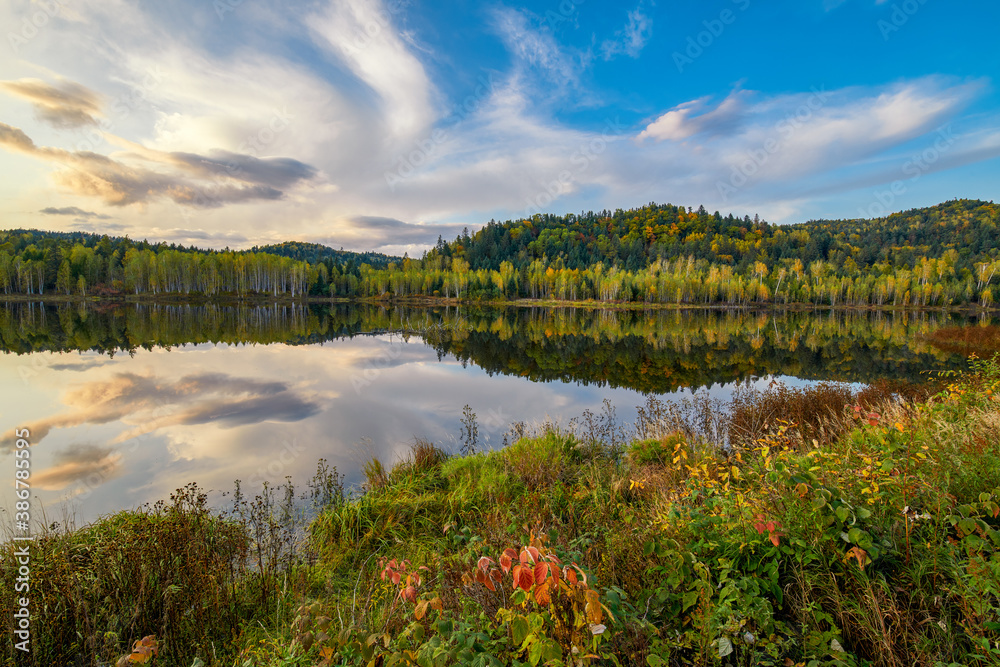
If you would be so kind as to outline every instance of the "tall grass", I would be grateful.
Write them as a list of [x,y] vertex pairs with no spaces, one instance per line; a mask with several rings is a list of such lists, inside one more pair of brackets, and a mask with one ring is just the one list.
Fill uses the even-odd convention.
[[[273,625],[287,616],[292,599],[307,592],[294,584],[306,553],[296,547],[296,501],[290,481],[279,490],[267,487],[253,498],[245,497],[237,481],[231,508],[219,511],[208,506],[207,494],[192,483],[177,491],[166,501],[108,516],[77,530],[60,529],[56,524],[42,528],[31,548],[30,598],[31,620],[31,653],[26,657],[9,643],[3,650],[3,665],[114,665],[140,638],[155,634],[159,650],[156,664],[189,667],[196,656],[208,664],[225,664],[236,656],[235,640],[256,623]],[[306,497],[314,511],[344,502],[342,479],[321,460],[315,477],[309,482],[310,495]],[[0,569],[0,609],[7,634],[13,631],[15,568]],[[3,548],[10,563],[14,549],[25,544],[8,541]]]

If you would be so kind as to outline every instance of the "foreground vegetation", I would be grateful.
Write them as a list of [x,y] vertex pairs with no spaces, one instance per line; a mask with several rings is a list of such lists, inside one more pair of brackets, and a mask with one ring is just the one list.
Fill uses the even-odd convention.
[[[347,498],[337,473],[321,464],[306,497],[320,511],[302,535],[295,530],[301,507],[291,483],[248,501],[238,488],[228,511],[213,513],[196,487],[180,490],[169,502],[139,511],[123,512],[76,531],[48,530],[32,551],[33,664],[111,664],[136,644],[136,662],[153,655],[154,665],[553,665],[996,665],[1000,657],[1000,364],[976,361],[971,372],[940,377],[937,386],[875,384],[855,394],[844,385],[738,391],[726,407],[704,397],[673,405],[649,399],[633,426],[620,425],[611,406],[565,425],[512,426],[500,451],[479,452],[476,416],[467,408],[462,429],[463,456],[449,456],[430,443],[416,440],[409,458],[390,466],[371,459],[362,495]],[[3,569],[3,617],[9,621],[14,572]]]

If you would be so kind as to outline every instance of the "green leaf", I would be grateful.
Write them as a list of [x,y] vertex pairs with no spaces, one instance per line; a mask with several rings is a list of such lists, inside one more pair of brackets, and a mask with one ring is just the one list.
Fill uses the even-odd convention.
[[531,646],[528,653],[528,657],[529,663],[533,666],[538,665],[542,658],[543,644],[536,641]]
[[855,512],[858,518],[862,520],[866,520],[872,516],[872,512],[868,509],[861,507],[863,508],[858,508]]
[[687,592],[683,595],[682,602],[682,611],[685,611],[696,603],[698,599],[698,592],[693,590]]
[[728,656],[733,652],[734,648],[732,643],[728,637],[721,637],[717,640],[718,650],[718,656],[721,658]]
[[646,662],[649,667],[662,667],[666,664],[664,660],[658,656],[650,654],[651,655],[647,655]]
[[563,656],[561,648],[557,642],[551,639],[547,639],[542,642],[543,649],[541,655],[543,661],[547,662],[551,660],[561,660]]
[[511,623],[512,638],[515,645],[522,645],[529,632],[529,625],[527,619],[522,616],[516,616]]
[[848,541],[857,545],[859,542],[865,535],[864,531],[858,528],[851,528],[848,532]]
[[845,506],[842,505],[836,509],[836,515],[838,519],[842,522],[846,522],[850,514],[849,509]]
[[437,628],[439,633],[446,636],[451,634],[454,628],[453,621],[449,620],[442,620],[437,623]]
[[811,504],[814,509],[820,509],[824,507],[827,503],[826,498],[821,495],[816,495],[812,500]]

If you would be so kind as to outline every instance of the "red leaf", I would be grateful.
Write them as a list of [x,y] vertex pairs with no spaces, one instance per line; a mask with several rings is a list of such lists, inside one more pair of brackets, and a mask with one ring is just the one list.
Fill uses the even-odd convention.
[[567,566],[564,571],[565,576],[568,582],[572,584],[577,584],[578,578],[575,569]]
[[775,547],[779,546],[779,542],[780,542],[778,533],[770,533],[769,538],[772,543]]
[[478,561],[477,566],[481,571],[486,572],[490,565],[494,564],[494,560],[487,556],[482,556]]
[[540,559],[540,553],[538,549],[530,545],[527,549],[531,557],[533,562],[537,563]]
[[535,566],[534,571],[534,582],[537,584],[542,584],[545,580],[547,576],[547,571],[549,567],[549,563],[540,562]]
[[534,577],[530,568],[522,567],[519,571],[516,577],[518,586],[528,592],[534,583]]
[[517,552],[511,548],[507,548],[500,557],[500,564],[504,572],[505,573],[509,572],[514,558],[517,558]]
[[551,603],[550,585],[549,582],[545,582],[536,588],[534,592],[535,601],[540,605],[546,606]]

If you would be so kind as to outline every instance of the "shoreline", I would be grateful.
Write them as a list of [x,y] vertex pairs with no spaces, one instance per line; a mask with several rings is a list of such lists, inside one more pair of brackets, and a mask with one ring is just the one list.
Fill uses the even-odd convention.
[[403,297],[328,297],[310,296],[302,297],[255,295],[232,295],[210,296],[185,294],[91,296],[6,294],[1,299],[6,303],[123,305],[132,304],[163,305],[330,305],[357,304],[430,308],[455,306],[501,308],[569,308],[585,310],[633,310],[642,311],[661,310],[684,311],[805,312],[870,312],[949,313],[970,316],[997,313],[1000,307],[983,307],[978,305],[940,306],[857,305],[849,304],[828,305],[804,303],[705,304],[685,303],[657,303],[585,300],[567,301],[551,299],[529,299],[477,300],[427,296]]

